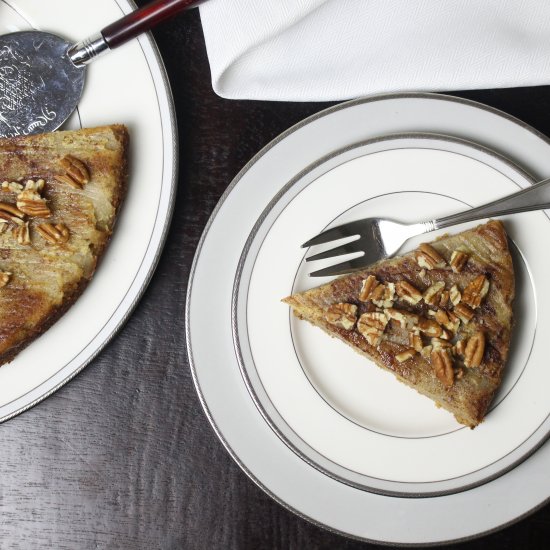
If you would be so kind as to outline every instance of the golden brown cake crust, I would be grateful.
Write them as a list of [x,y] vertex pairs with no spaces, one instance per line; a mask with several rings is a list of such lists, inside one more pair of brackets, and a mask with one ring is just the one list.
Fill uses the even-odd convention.
[[[508,355],[512,324],[512,303],[514,296],[514,272],[505,231],[501,221],[490,221],[471,230],[439,239],[431,244],[446,261],[446,267],[439,269],[421,269],[413,253],[380,262],[363,271],[344,276],[325,285],[287,297],[283,301],[290,305],[297,316],[310,322],[343,341],[384,369],[392,372],[398,379],[434,400],[437,404],[453,413],[460,423],[473,427],[482,421],[502,378],[502,371]],[[477,277],[484,275],[490,283],[488,294],[476,310],[473,319],[459,330],[462,339],[483,331],[486,343],[481,365],[476,368],[460,368],[461,375],[448,387],[436,376],[430,360],[418,353],[404,362],[396,361],[396,355],[410,348],[407,332],[393,321],[388,324],[387,337],[377,346],[372,345],[356,330],[346,330],[327,321],[326,310],[333,303],[348,303],[357,306],[357,318],[366,312],[379,310],[373,303],[358,300],[362,285],[368,275],[374,275],[380,283],[396,283],[404,280],[423,292],[438,281],[444,281],[447,289],[455,283],[462,292]],[[462,271],[456,274],[449,268],[452,252],[458,249],[467,250],[469,258]],[[396,299],[397,308],[428,318],[428,307],[422,300],[414,306]]]
[[[30,136],[0,139],[0,182],[20,182],[44,180],[43,196],[52,212],[49,218],[28,216],[30,243],[24,244],[18,242],[10,223],[0,235],[0,271],[10,273],[8,284],[0,289],[0,365],[10,361],[25,347],[46,330],[67,311],[86,287],[111,236],[118,211],[126,191],[127,169],[128,131],[122,124],[103,127]],[[56,177],[67,173],[61,160],[68,156],[79,159],[90,172],[90,180],[80,188],[58,181]],[[52,243],[43,238],[38,226],[44,223],[64,224],[71,235],[66,243]],[[18,192],[4,185],[0,191],[0,202],[15,205],[18,200]]]

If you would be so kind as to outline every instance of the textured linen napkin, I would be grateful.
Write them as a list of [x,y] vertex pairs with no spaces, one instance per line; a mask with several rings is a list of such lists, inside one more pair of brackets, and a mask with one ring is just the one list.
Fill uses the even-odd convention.
[[550,83],[550,0],[210,0],[201,5],[200,10],[214,88],[219,95],[229,98],[308,101],[345,99],[373,93],[414,90],[449,90],[525,86]]

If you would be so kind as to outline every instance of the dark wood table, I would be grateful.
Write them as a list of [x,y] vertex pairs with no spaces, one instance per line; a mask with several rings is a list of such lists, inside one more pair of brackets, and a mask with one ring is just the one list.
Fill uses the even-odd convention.
[[[173,86],[180,134],[180,166],[179,189],[173,222],[162,258],[152,282],[130,320],[96,360],[64,388],[34,408],[0,426],[0,548],[82,548],[287,549],[355,549],[376,547],[335,535],[298,518],[265,495],[233,462],[215,435],[203,413],[192,382],[185,348],[184,313],[186,287],[193,255],[203,229],[214,206],[236,173],[259,149],[295,122],[328,106],[320,103],[283,103],[222,100],[213,93],[198,10],[186,13],[154,32]],[[455,95],[478,100],[517,116],[546,134],[550,134],[550,89],[540,88],[462,92]],[[540,549],[550,541],[550,504],[500,532],[456,546],[461,549]]]

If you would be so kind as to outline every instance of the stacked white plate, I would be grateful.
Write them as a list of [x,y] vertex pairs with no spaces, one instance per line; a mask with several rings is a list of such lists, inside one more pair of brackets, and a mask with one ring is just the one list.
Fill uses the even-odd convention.
[[[545,393],[550,381],[542,336],[550,329],[550,316],[540,304],[550,303],[546,282],[550,276],[550,262],[541,251],[541,243],[550,236],[550,220],[545,211],[503,217],[511,242],[517,278],[513,343],[503,384],[484,423],[472,431],[457,424],[451,416],[321,331],[293,318],[281,298],[329,280],[309,278],[300,244],[329,226],[364,217],[383,216],[412,222],[439,217],[504,196],[550,175],[550,142],[535,130],[504,113],[470,101],[434,94],[396,94],[356,100],[328,109],[295,126],[262,150],[240,173],[220,201],[204,233],[193,266],[187,301],[187,344],[196,386],[208,418],[231,455],[254,481],[281,504],[310,521],[346,535],[370,541],[415,545],[462,540],[498,529],[544,504],[550,496],[550,479],[547,474],[550,446],[544,444],[550,429],[550,402]],[[408,242],[404,250],[415,246],[419,240]]]

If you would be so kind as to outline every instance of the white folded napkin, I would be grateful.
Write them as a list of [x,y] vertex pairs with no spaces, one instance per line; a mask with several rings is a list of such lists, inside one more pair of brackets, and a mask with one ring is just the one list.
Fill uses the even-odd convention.
[[414,90],[449,90],[525,86],[550,83],[550,0],[209,0],[199,7],[211,69],[214,90],[223,97],[252,99],[309,101],[346,99],[373,93]]

